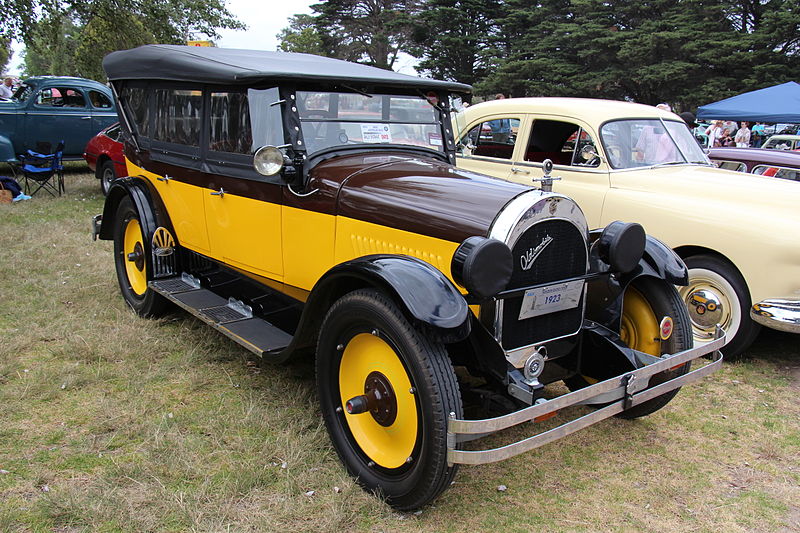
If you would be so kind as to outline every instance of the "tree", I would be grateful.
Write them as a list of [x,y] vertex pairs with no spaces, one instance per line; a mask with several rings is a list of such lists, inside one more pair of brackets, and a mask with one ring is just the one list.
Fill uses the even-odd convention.
[[438,79],[444,79],[472,84],[488,75],[497,56],[502,53],[497,46],[503,41],[499,34],[497,20],[502,13],[503,3],[499,0],[428,0],[418,19],[412,35],[413,46],[409,47],[409,52],[422,59],[416,69]]
[[314,16],[303,14],[297,14],[289,19],[289,26],[282,29],[280,33],[276,36],[280,41],[278,49],[285,52],[292,52],[307,53],[319,55],[324,55],[324,51],[321,37],[317,29]]
[[648,0],[641,2],[626,0],[541,0],[534,9],[527,0],[507,0],[505,13],[499,20],[500,33],[507,40],[506,55],[500,58],[495,71],[477,85],[480,93],[508,92],[516,96],[537,95],[594,97],[632,100],[651,104],[666,101],[688,108],[749,90],[796,78],[800,72],[798,52],[798,16],[795,2],[780,0],[709,1],[705,0]]
[[418,14],[420,0],[329,0],[319,4],[312,5],[316,27],[322,42],[322,51],[326,56],[364,63],[389,70],[393,67],[399,52],[406,49],[410,42],[414,17]]

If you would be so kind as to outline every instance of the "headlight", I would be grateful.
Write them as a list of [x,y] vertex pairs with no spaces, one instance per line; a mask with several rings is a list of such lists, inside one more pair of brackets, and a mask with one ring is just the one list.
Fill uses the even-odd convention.
[[513,269],[512,254],[507,245],[499,240],[474,236],[468,238],[459,246],[454,254],[451,264],[451,272],[456,282],[466,288],[469,292],[482,298],[487,298],[495,295],[505,289],[511,277]]

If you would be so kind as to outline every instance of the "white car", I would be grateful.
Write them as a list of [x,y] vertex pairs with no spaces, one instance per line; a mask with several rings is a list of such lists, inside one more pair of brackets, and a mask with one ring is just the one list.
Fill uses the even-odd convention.
[[[553,190],[575,198],[592,227],[602,227],[615,220],[638,222],[652,235],[667,243],[688,264],[690,285],[679,288],[693,322],[695,344],[712,340],[716,323],[722,325],[731,340],[723,351],[730,357],[741,353],[752,343],[761,325],[800,334],[800,190],[791,182],[715,169],[679,116],[650,106],[616,101],[564,98],[522,98],[491,101],[472,106],[457,114],[459,166],[512,181],[531,183],[542,176],[543,160],[550,159],[555,165]],[[480,128],[500,120],[519,120],[517,137],[501,140],[479,138]]]

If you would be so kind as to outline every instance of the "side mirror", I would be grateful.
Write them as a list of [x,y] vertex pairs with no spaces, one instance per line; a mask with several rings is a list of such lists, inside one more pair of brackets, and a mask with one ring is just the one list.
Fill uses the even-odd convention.
[[276,146],[267,145],[260,148],[254,153],[253,163],[254,169],[260,174],[266,176],[272,176],[280,172],[284,166],[284,155]]

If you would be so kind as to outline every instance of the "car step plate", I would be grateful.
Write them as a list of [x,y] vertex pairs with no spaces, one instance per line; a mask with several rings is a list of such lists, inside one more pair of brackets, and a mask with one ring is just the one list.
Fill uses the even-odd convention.
[[291,335],[260,318],[247,316],[233,306],[225,299],[209,290],[195,287],[177,277],[149,282],[150,287],[158,293],[204,322],[210,325],[252,352],[262,356],[276,353],[287,347],[292,339]]

